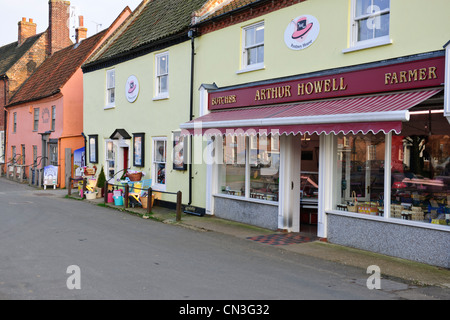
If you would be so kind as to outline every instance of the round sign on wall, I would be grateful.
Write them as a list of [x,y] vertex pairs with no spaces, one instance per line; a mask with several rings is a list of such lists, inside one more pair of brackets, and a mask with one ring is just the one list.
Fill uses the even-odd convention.
[[139,92],[139,83],[136,77],[134,76],[130,76],[127,81],[126,84],[126,94],[125,92],[128,101],[131,103],[135,102],[138,96]]
[[285,31],[284,38],[286,44],[290,49],[295,50],[301,50],[306,48],[313,44],[317,38],[319,34],[320,30],[320,25],[318,21],[314,16],[308,15],[304,15],[294,18],[289,24]]

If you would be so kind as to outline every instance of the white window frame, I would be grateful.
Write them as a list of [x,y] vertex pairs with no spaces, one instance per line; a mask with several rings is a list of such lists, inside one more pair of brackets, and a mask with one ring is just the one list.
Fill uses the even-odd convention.
[[[167,159],[168,146],[167,137],[156,137],[152,138],[152,186],[155,190],[166,191],[167,182],[168,164]],[[156,157],[158,150],[156,150],[156,145],[158,141],[163,141],[165,144],[165,161],[156,161]],[[158,165],[164,163],[165,165],[165,179],[166,179],[164,184],[158,183],[157,182],[157,169]]]
[[[117,147],[115,141],[111,139],[106,139],[105,142],[105,173],[108,183],[113,183],[114,185],[114,175],[117,174]],[[113,149],[114,157],[113,159],[108,157],[108,144],[111,143]],[[114,173],[113,177],[109,177],[109,168],[113,169]],[[110,161],[114,161],[114,166],[110,168],[109,162]]]
[[[169,64],[170,61],[169,57],[169,53],[170,52],[166,51],[161,53],[155,54],[155,95],[154,100],[165,99],[169,98],[169,69],[170,71]],[[160,67],[160,59],[165,57],[167,59],[166,68],[165,72],[161,72]],[[161,84],[161,78],[164,78],[162,77],[167,77],[167,90],[162,92],[160,88]]]
[[391,44],[393,43],[390,37],[390,30],[391,24],[389,20],[389,34],[387,35],[371,39],[358,41],[358,21],[364,19],[372,17],[375,18],[380,15],[387,13],[391,14],[391,4],[388,9],[384,9],[378,12],[372,14],[370,13],[360,16],[356,16],[356,5],[358,0],[352,0],[351,5],[351,14],[350,37],[350,44],[349,48],[344,49],[343,53],[366,49],[368,48]]
[[115,73],[115,69],[110,69],[106,71],[106,104],[105,109],[111,108],[115,107],[116,95]]
[[265,25],[264,20],[260,22],[256,23],[242,28],[242,48],[241,65],[241,69],[236,73],[240,73],[257,70],[264,69],[264,61],[252,64],[248,64],[248,51],[251,49],[262,46],[264,51],[265,41],[264,39],[262,42],[257,43],[247,46],[246,44],[247,32],[251,29],[255,29],[263,27],[265,33]]

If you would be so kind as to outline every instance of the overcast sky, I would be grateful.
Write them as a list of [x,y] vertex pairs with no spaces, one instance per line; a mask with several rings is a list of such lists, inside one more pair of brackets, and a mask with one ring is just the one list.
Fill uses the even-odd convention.
[[[37,25],[37,34],[46,30],[48,26],[48,0],[0,0],[0,46],[2,46],[17,41],[18,37],[18,22],[22,20],[22,17],[31,18]],[[84,16],[84,24],[88,31],[88,36],[91,36],[97,32],[109,27],[110,25],[125,7],[129,6],[132,11],[140,4],[142,0],[70,0],[71,6],[75,7],[78,14]]]

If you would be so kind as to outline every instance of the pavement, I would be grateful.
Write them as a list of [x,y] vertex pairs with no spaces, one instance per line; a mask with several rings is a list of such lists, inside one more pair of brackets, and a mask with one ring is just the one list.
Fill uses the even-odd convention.
[[[156,206],[152,207],[152,212],[149,216],[146,209],[138,208],[125,208],[121,206],[115,206],[114,203],[104,204],[103,198],[93,200],[83,200],[94,205],[105,206],[114,210],[124,211],[130,214],[138,215],[144,219],[152,219],[163,223],[186,228],[201,232],[216,232],[239,238],[248,241],[254,241],[264,246],[276,246],[281,250],[322,259],[366,270],[370,266],[375,265],[380,267],[381,273],[383,279],[401,280],[415,286],[435,286],[450,290],[450,269],[443,268],[357,249],[329,243],[308,233],[284,233],[223,219],[211,215],[199,216],[182,213],[181,220],[177,222],[175,210]],[[48,189],[44,191],[61,197],[77,200],[81,200],[79,195],[73,194],[69,197],[66,189]]]

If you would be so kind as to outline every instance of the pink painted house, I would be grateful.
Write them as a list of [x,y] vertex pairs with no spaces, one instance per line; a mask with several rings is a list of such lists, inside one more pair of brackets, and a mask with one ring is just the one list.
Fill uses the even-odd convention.
[[[72,163],[72,159],[65,159],[65,150],[70,148],[72,156],[74,151],[85,146],[85,140],[83,134],[83,75],[81,66],[89,57],[128,17],[132,12],[127,6],[114,21],[109,28],[95,35],[85,39],[87,31],[80,20],[81,27],[77,30],[77,42],[51,54],[22,86],[12,98],[6,108],[7,115],[6,146],[6,159],[16,158],[20,164],[27,166],[24,171],[28,174],[28,167],[37,161],[41,163],[41,168],[48,164],[58,166],[58,187],[65,188],[66,176],[73,176],[73,172],[66,172],[66,160]],[[64,24],[58,28],[68,28]],[[49,40],[49,47],[54,44]],[[64,14],[68,12],[63,10]]]

